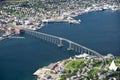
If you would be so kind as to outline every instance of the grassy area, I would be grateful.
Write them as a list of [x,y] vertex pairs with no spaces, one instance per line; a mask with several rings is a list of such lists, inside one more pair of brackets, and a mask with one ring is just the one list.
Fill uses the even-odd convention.
[[115,56],[116,59],[120,59],[120,56]]
[[112,60],[110,59],[106,59],[106,62],[109,66],[111,64]]
[[115,61],[116,67],[117,65],[120,69],[120,62],[119,61]]
[[60,76],[60,80],[66,80],[66,78],[68,78],[74,75],[76,75],[76,74],[78,70],[79,69],[83,69],[84,66],[85,68],[85,62],[84,64],[85,60],[83,59],[79,60],[72,61],[70,60],[65,61],[66,68],[65,66],[65,71],[67,74],[66,75],[62,75]]
[[[115,62],[116,66],[120,67],[120,56],[116,56],[115,58]],[[106,59],[107,64],[110,65],[112,61],[111,59]]]
[[[87,80],[95,78],[98,79],[98,74],[97,73],[103,74],[108,72],[109,70],[110,69],[102,70],[98,69],[100,68],[102,64],[102,60],[98,59],[94,59],[93,61],[89,60],[80,59],[76,60],[66,60],[64,63],[65,67],[66,66],[64,70],[65,72],[65,74],[60,76],[60,80],[66,80],[66,78],[71,78],[69,77],[77,75],[78,69],[80,73],[83,74],[84,74],[84,72],[86,73],[86,71],[84,71],[86,68],[87,67],[89,66],[87,66],[88,64],[92,66],[94,67],[89,71],[87,69],[87,72],[86,76],[84,76],[84,78],[79,77],[79,80],[86,80],[87,78]],[[118,57],[115,57],[115,63],[119,68],[120,66],[120,56],[116,56]],[[112,60],[110,59],[106,59],[106,61],[109,67],[110,63],[111,65]],[[118,74],[113,74],[113,75],[118,77],[120,75]]]
[[99,60],[98,62],[93,64],[93,67],[98,67],[98,68],[102,65],[102,61]]
[[120,69],[120,56],[116,56],[115,59],[115,63]]
[[67,77],[63,75],[61,75],[60,78],[60,80],[66,80]]
[[92,70],[88,72],[88,76],[89,78],[93,78],[95,74],[96,75],[97,75],[98,69],[95,68],[93,69]]
[[[75,75],[77,73],[78,69],[80,69],[80,67],[81,67],[81,69],[85,66],[83,64],[84,64],[85,60],[82,59],[82,60],[76,60],[76,61],[72,61],[70,62],[66,65],[65,72],[71,75]],[[82,67],[81,66],[82,66]]]

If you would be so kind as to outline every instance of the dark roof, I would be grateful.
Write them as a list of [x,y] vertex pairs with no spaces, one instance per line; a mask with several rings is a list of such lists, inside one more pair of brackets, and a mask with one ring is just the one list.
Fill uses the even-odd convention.
[[2,21],[0,21],[1,24],[8,24],[6,22]]

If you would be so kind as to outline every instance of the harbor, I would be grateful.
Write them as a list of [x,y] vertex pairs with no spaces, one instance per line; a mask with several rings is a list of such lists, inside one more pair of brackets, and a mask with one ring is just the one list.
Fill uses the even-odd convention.
[[[17,28],[12,27],[8,27],[7,25],[0,23],[0,32],[2,32],[0,36],[0,41],[5,39],[8,38],[13,38],[14,37],[15,39],[15,35],[19,35],[24,33],[24,30]],[[16,38],[18,38],[17,36]]]
[[[110,10],[115,11],[120,10],[119,1],[115,2],[109,1],[102,2],[96,1],[82,1],[82,3],[78,3],[80,2],[76,0],[74,1],[58,1],[58,4],[54,3],[54,1],[51,5],[51,2],[43,1],[36,1],[36,3],[31,4],[32,1],[28,2],[14,2],[12,3],[8,1],[7,3],[3,2],[1,2],[1,5],[4,4],[4,6],[0,12],[0,21],[2,21],[8,25],[11,26],[19,26],[19,25],[23,27],[24,28],[33,30],[37,30],[43,28],[41,27],[47,25],[42,23],[55,22],[64,22],[72,24],[79,24],[83,21],[80,19],[75,19],[76,16],[82,15],[89,12],[96,11],[102,11],[110,9]],[[44,5],[44,7],[43,7],[39,5]],[[30,8],[26,7],[29,6]],[[11,4],[13,5],[8,5]],[[31,6],[33,7],[30,7]]]
[[[59,77],[65,78],[67,74],[69,76],[68,80],[73,80],[79,78],[86,77],[86,75],[92,75],[88,73],[90,70],[94,78],[98,77],[100,78],[105,76],[105,74],[101,75],[95,70],[101,69],[101,70],[105,69],[106,62],[110,62],[104,59],[108,57],[112,59],[116,56],[120,56],[120,44],[119,46],[120,40],[120,22],[119,24],[120,18],[120,1],[118,0],[61,0],[26,0],[22,2],[18,1],[19,2],[13,2],[15,1],[9,2],[10,1],[5,2],[2,0],[0,3],[0,66],[0,80],[37,80],[45,79],[45,80],[49,79],[54,80]],[[73,63],[71,65],[75,64],[75,67],[81,68],[80,70],[77,68],[75,72],[76,76],[71,74],[76,69],[67,69],[64,74],[63,68],[65,68],[62,61],[67,59],[79,62],[81,58],[88,61],[88,63],[81,62],[80,66]],[[118,66],[120,66],[120,60],[116,58],[117,66],[112,60],[112,67],[109,63],[106,68],[108,71],[108,68],[113,72],[117,70]],[[89,59],[97,58],[102,60],[97,64],[96,60],[93,61]],[[91,66],[91,62],[95,62],[95,64]],[[63,74],[62,77],[58,73]],[[89,55],[93,55],[94,53],[95,57]],[[102,61],[102,65],[97,65],[101,63]],[[93,70],[93,66],[97,66],[94,68]],[[93,75],[93,73],[99,75]],[[99,80],[98,78],[94,80]],[[72,60],[70,57],[72,56]],[[113,54],[114,56],[110,55]],[[41,67],[46,66],[43,68]],[[65,62],[68,63],[70,62]]]
[[[50,63],[54,63],[58,61],[61,61],[70,57],[75,55],[75,53],[71,53],[65,49],[54,46],[54,44],[51,44],[35,38],[24,34],[24,35],[21,36],[26,38],[23,39],[13,38],[6,39],[2,41],[0,41],[0,64],[1,62],[0,71],[1,71],[0,75],[0,80],[34,80],[34,78],[33,73],[44,66],[46,66],[50,64]],[[78,20],[81,19],[81,24],[73,24],[69,26],[69,23],[49,23],[39,30],[37,31],[49,34],[58,36],[63,37],[78,43],[84,45],[101,53],[103,54],[101,55],[107,55],[105,54],[111,53],[119,56],[120,49],[119,44],[119,23],[120,25],[119,21],[120,21],[118,17],[120,16],[120,12],[118,11],[114,12],[110,10],[107,10],[103,11],[97,11],[89,13],[76,17],[74,17]],[[106,24],[104,23],[110,23],[108,24],[104,25]]]
[[72,24],[70,23],[75,24],[80,24],[81,20],[80,19],[78,20],[75,19],[69,16],[70,17],[62,17],[64,16],[56,18],[50,19],[45,19],[41,21],[44,23],[57,22],[64,22],[69,23]]

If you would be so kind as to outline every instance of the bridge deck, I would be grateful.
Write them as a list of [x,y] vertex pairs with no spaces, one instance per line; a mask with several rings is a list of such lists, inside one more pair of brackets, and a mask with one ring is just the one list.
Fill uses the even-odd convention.
[[52,35],[39,32],[25,29],[25,33],[29,34],[36,37],[41,39],[44,40],[48,41],[57,45],[60,47],[63,46],[62,41],[64,41],[68,43],[69,43],[68,49],[66,50],[74,50],[76,52],[81,53],[85,53],[90,54],[91,53],[93,55],[97,56],[97,57],[102,59],[103,65],[102,64],[101,69],[104,69],[106,64],[106,61],[103,56],[99,53],[95,51],[84,46],[79,44],[67,39],[60,37]]

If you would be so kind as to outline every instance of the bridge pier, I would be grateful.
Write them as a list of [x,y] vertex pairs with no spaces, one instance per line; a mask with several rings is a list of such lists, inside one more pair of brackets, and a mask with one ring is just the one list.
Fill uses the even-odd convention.
[[52,42],[54,45],[55,43],[55,39],[53,37]]
[[84,52],[82,47],[80,53],[83,54]]
[[81,53],[79,54],[87,53],[87,54],[95,56],[102,59],[103,64],[101,68],[102,69],[104,69],[106,62],[106,61],[103,56],[99,53],[95,51],[81,45],[69,40],[64,38],[51,35],[39,32],[33,31],[27,29],[23,29],[25,30],[25,33],[29,34],[38,38],[42,40],[45,40],[54,44],[58,45],[58,47],[62,47],[63,46],[62,41],[64,41],[68,43],[69,45],[67,49],[68,50],[74,50],[76,52]]
[[94,54],[95,53],[91,52],[91,55],[94,56]]
[[46,41],[49,42],[49,36],[47,36]]
[[41,39],[44,40],[44,35],[41,35]]
[[54,40],[55,41],[53,37],[52,39],[52,43],[54,44]]
[[90,52],[91,51],[88,51],[88,55],[91,55]]
[[59,47],[63,47],[62,40],[62,38],[59,38],[58,48]]
[[54,38],[50,37],[50,43],[53,43],[53,39]]
[[70,51],[73,50],[72,46],[72,42],[69,42],[69,47],[66,49]]
[[50,38],[50,40],[49,41],[54,44],[58,44],[58,39],[54,38]]
[[44,34],[44,39],[46,42],[46,36]]
[[58,44],[56,37],[54,40],[54,44]]
[[84,53],[88,54],[86,48]]
[[78,46],[76,46],[74,50],[77,52],[78,52]]
[[80,53],[80,47],[78,47],[78,53]]

